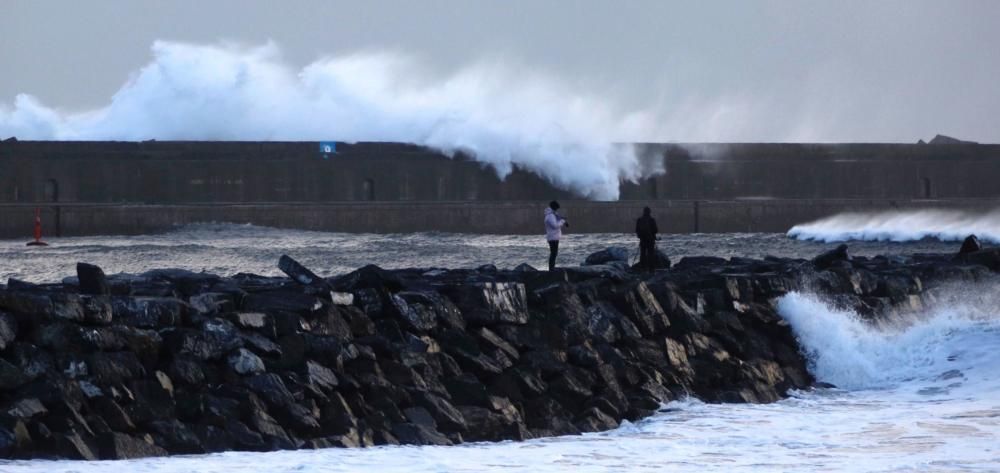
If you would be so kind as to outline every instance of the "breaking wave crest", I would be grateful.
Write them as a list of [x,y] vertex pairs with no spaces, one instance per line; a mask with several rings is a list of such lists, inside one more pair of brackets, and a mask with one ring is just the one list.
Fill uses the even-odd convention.
[[69,114],[45,105],[30,95],[18,94],[11,107],[0,101],[0,137],[13,136],[23,139],[68,140],[185,140],[398,141],[428,146],[452,155],[461,151],[492,167],[504,178],[516,165],[545,177],[556,185],[590,198],[612,200],[619,196],[619,183],[662,171],[658,163],[641,163],[632,146],[619,144],[652,136],[656,121],[648,111],[624,112],[595,94],[583,93],[545,75],[497,64],[476,64],[445,78],[430,78],[414,60],[401,55],[385,53],[354,54],[320,59],[297,71],[283,62],[274,43],[252,48],[229,45],[197,45],[159,41],[152,46],[153,60],[135,73],[104,108]]
[[804,224],[797,225],[788,231],[788,236],[796,239],[832,242],[857,240],[868,241],[914,241],[930,238],[946,241],[960,241],[973,233],[982,240],[1000,244],[1000,208],[987,212],[972,212],[952,210],[924,210],[865,213],[845,213]]
[[910,386],[919,391],[954,388],[967,381],[978,384],[968,388],[1000,392],[1000,377],[993,372],[1000,359],[1000,316],[996,283],[988,286],[973,288],[954,288],[946,291],[918,317],[889,326],[870,324],[851,312],[833,308],[815,295],[791,293],[779,300],[778,310],[791,325],[810,364],[810,369],[818,380],[831,383],[843,389],[884,389]]

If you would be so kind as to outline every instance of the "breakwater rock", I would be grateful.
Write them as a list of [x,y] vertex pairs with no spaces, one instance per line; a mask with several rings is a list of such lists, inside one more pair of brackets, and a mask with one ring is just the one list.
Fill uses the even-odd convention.
[[641,275],[618,263],[542,272],[523,264],[508,272],[489,265],[473,270],[413,269],[386,271],[371,265],[339,277],[322,279],[286,256],[278,262],[287,279],[243,274],[227,277],[176,270],[157,270],[138,275],[107,276],[97,267],[80,263],[76,276],[59,283],[38,285],[12,280],[0,288],[0,456],[24,458],[118,459],[169,454],[404,444],[436,445],[539,437],[605,430],[653,414],[664,402],[692,395],[709,402],[772,402],[813,382],[792,332],[775,310],[775,300],[792,290],[817,290],[843,305],[873,317],[917,309],[937,281],[984,279],[1000,268],[1000,255],[991,249],[956,255],[850,258],[846,246],[811,260],[684,258],[667,271]]

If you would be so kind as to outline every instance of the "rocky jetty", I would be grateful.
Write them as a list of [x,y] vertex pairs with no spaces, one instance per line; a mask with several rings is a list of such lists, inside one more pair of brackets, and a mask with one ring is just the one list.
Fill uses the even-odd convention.
[[405,444],[448,445],[471,441],[517,440],[604,430],[654,414],[664,402],[693,395],[708,402],[771,402],[813,383],[791,329],[775,311],[775,300],[793,289],[815,291],[871,317],[919,309],[935,284],[944,281],[984,279],[1000,269],[1000,253],[975,248],[958,255],[852,258],[846,246],[812,259],[683,258],[670,269],[641,275],[620,261],[545,272],[523,265],[507,272],[489,265],[473,270],[413,269],[388,271],[370,265],[339,277],[322,279],[287,256],[278,265],[289,277],[278,278],[244,274],[227,277],[176,270],[157,270],[138,275],[106,276],[99,267],[80,263],[77,274],[61,283],[38,285],[12,280],[0,288],[0,457],[26,458],[119,459],[172,454]]

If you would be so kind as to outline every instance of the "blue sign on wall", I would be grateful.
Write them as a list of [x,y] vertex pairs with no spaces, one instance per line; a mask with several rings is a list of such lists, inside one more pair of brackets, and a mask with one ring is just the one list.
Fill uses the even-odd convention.
[[328,154],[337,154],[336,147],[336,142],[319,142],[319,149],[320,153],[324,155],[324,158],[328,158]]

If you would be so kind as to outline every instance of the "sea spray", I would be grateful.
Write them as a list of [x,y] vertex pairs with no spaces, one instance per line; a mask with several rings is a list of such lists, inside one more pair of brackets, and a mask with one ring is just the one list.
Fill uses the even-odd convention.
[[902,242],[933,238],[945,241],[960,241],[971,234],[975,234],[982,240],[1000,244],[1000,209],[984,212],[979,212],[937,209],[926,210],[896,211],[865,213],[844,213],[803,224],[796,225],[787,232],[788,236],[796,239],[829,242],[849,241],[853,240]]
[[556,185],[592,199],[613,200],[619,196],[619,182],[662,171],[660,163],[642,163],[631,145],[621,144],[651,136],[655,121],[647,112],[622,112],[604,98],[574,90],[552,77],[503,65],[483,63],[469,66],[446,78],[429,78],[414,60],[398,54],[380,53],[353,54],[320,59],[296,71],[283,62],[274,43],[252,49],[230,45],[210,46],[158,41],[152,47],[153,59],[116,92],[106,107],[82,113],[64,113],[41,103],[31,95],[18,95],[10,107],[0,102],[0,138],[13,135],[21,139],[76,140],[283,140],[400,141],[428,146],[452,155],[461,151],[492,167],[503,178],[517,166],[539,174]]
[[1000,377],[988,372],[1000,359],[1000,318],[996,281],[972,288],[953,287],[944,289],[937,301],[920,314],[876,325],[852,312],[834,308],[819,296],[794,292],[782,297],[778,303],[778,312],[789,322],[809,363],[810,370],[818,379],[848,390],[894,388],[907,383],[919,391],[938,385],[952,385],[970,376],[994,386]]

